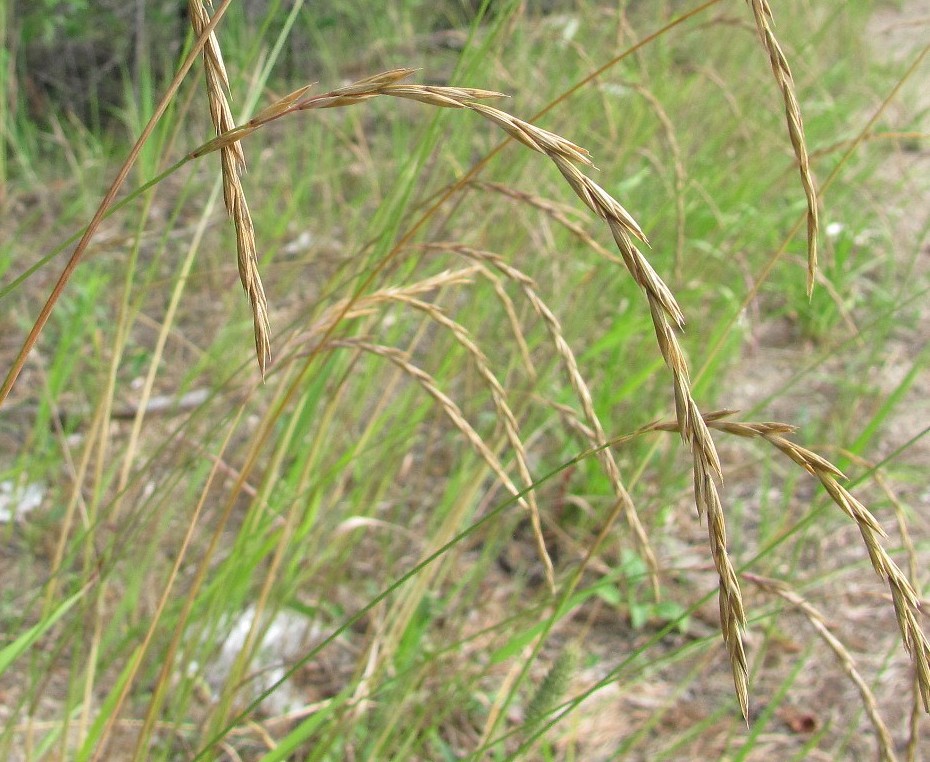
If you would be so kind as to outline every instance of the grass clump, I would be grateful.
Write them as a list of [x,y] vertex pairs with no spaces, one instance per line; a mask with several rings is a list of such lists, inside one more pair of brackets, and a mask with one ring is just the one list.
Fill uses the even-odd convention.
[[[830,269],[817,270],[818,209],[841,180],[848,152],[815,191],[816,146],[848,138],[818,120],[814,145],[799,116],[823,62],[809,51],[801,75],[790,49],[852,20],[841,9],[774,32],[771,7],[753,0],[739,11],[711,1],[656,19],[623,8],[604,25],[591,7],[533,18],[513,2],[462,30],[453,69],[431,78],[387,59],[383,74],[354,73],[326,88],[277,78],[275,64],[314,16],[299,2],[261,27],[277,34],[239,57],[222,43],[236,3],[190,1],[187,10],[196,37],[162,99],[127,110],[141,136],[113,181],[23,344],[5,349],[4,409],[17,410],[28,441],[2,477],[46,489],[42,511],[7,526],[22,588],[5,593],[12,637],[0,650],[3,681],[16,680],[2,748],[24,758],[525,758],[647,753],[652,757],[769,754],[771,726],[791,696],[814,690],[835,659],[850,694],[835,714],[815,717],[811,739],[782,733],[780,752],[816,746],[836,755],[873,738],[882,755],[895,753],[883,706],[874,676],[907,674],[913,716],[928,702],[930,649],[920,624],[918,563],[927,543],[911,538],[893,482],[906,466],[907,445],[875,468],[859,465],[925,367],[926,355],[834,460],[861,477],[854,496],[840,467],[790,438],[794,426],[705,412],[698,398],[726,404],[748,375],[761,330],[799,317],[771,302],[799,279],[782,261],[803,226],[806,279],[843,291]],[[844,606],[826,610],[838,585],[861,578],[866,556],[891,596],[869,611],[878,623],[896,620],[901,640],[856,653],[832,625]],[[827,319],[809,351],[766,371],[786,380],[771,404],[787,403],[797,361],[839,357],[845,339]],[[785,666],[795,644],[779,630],[778,600],[788,604],[819,635]],[[204,142],[187,125],[204,89],[184,76],[200,56],[214,138]],[[26,303],[48,265],[16,267],[2,295]],[[891,495],[912,567],[901,571],[880,517]],[[77,267],[109,225],[119,239],[119,268],[97,268],[107,251]],[[881,334],[898,315],[902,300],[858,303]],[[735,448],[730,440],[759,440],[797,470]],[[773,77],[780,93],[775,106],[761,112],[759,94]],[[684,468],[678,450],[656,432],[677,432],[691,461]],[[342,70],[340,50],[322,48],[319,59]],[[733,685],[721,685],[720,632]],[[590,731],[605,715],[614,717],[605,738]],[[590,136],[601,170],[574,136]],[[214,224],[221,195],[232,226]],[[817,498],[797,475],[813,476],[825,495]],[[252,332],[259,373],[242,347]],[[846,524],[833,523],[823,508],[838,505]],[[916,748],[920,720],[914,719],[906,742]],[[237,278],[247,294],[248,320],[234,285]],[[802,665],[819,665],[804,683]],[[911,666],[897,659],[902,640]]]

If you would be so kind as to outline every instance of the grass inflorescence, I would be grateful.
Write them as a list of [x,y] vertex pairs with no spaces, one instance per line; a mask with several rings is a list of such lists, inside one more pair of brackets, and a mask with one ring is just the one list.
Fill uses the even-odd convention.
[[[4,341],[2,493],[7,539],[4,623],[11,635],[0,649],[0,675],[10,700],[0,755],[26,759],[600,758],[631,753],[659,758],[860,753],[865,744],[892,760],[897,743],[915,750],[930,696],[930,647],[922,625],[920,574],[927,548],[913,453],[926,443],[899,419],[928,363],[926,350],[894,369],[894,386],[852,387],[844,358],[864,377],[878,361],[877,339],[906,348],[916,335],[912,308],[927,289],[917,254],[928,227],[823,234],[821,220],[858,216],[863,201],[849,188],[875,181],[874,126],[927,51],[891,80],[860,81],[863,14],[840,4],[780,12],[778,37],[767,1],[696,3],[676,17],[623,5],[606,16],[591,5],[536,16],[512,1],[440,35],[400,7],[351,20],[355,36],[379,41],[353,61],[324,9],[271,2],[260,25],[263,44],[246,44],[235,0],[187,2],[191,38],[164,96],[126,109],[127,126],[141,134],[101,202],[37,213],[77,246],[37,318],[18,319],[15,342]],[[51,253],[37,265],[14,242],[1,255],[5,317],[21,314],[43,290],[58,249],[22,223],[16,235]],[[735,397],[804,426],[704,410]],[[332,86],[284,76],[274,68],[287,56],[291,72],[308,39],[316,45],[304,62]],[[0,182],[37,165],[26,138],[0,169]],[[864,262],[866,244],[896,251],[882,280]],[[75,172],[91,172],[79,134],[60,136]],[[874,644],[844,637],[845,619],[870,623]],[[837,707],[801,711],[794,704],[832,689]],[[835,403],[820,406],[792,389],[827,385]],[[780,629],[793,615],[816,639]],[[906,740],[890,713],[911,710]],[[806,256],[795,256],[795,234],[805,226]],[[868,588],[870,563],[888,591]],[[826,81],[861,84],[838,96]],[[259,371],[243,349],[251,332]],[[214,224],[220,202],[232,225]],[[186,76],[199,57],[204,77]],[[817,367],[833,375],[809,384]],[[903,550],[888,535],[896,521]]]

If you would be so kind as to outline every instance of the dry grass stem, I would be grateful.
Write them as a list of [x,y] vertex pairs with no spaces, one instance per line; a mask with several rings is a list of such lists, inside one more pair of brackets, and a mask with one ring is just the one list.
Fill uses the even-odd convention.
[[652,108],[660,124],[671,154],[674,174],[674,193],[676,209],[676,229],[675,274],[679,281],[682,276],[685,240],[686,215],[684,194],[687,183],[687,173],[684,165],[683,154],[676,136],[676,131],[671,119],[659,100],[649,89],[638,83],[626,82],[626,86],[633,88]]
[[[377,344],[358,338],[349,338],[328,341],[327,346],[357,349],[387,359],[420,384],[423,389],[434,399],[447,416],[505,487],[517,500],[520,505],[532,515],[532,511],[528,502],[514,484],[496,456],[467,420],[458,405],[441,390],[433,377],[421,368],[413,364],[403,352],[395,348]],[[547,566],[547,574],[551,574],[551,561],[547,556],[544,543],[539,551],[544,555],[544,562]],[[538,536],[541,539],[541,530]]]
[[507,185],[491,182],[474,180],[469,183],[473,187],[501,194],[518,202],[527,204],[541,211],[566,229],[586,246],[606,259],[615,263],[623,264],[621,258],[610,251],[588,233],[583,227],[568,216],[569,211],[573,211],[572,208],[537,195],[518,190]]
[[500,278],[487,268],[481,267],[482,274],[491,281],[496,295],[501,302],[509,321],[524,367],[531,382],[535,381],[538,376],[522,327],[513,302],[503,285]]
[[819,227],[818,200],[816,186],[811,172],[802,119],[796,95],[793,77],[788,63],[772,30],[773,17],[768,0],[747,0],[753,12],[756,27],[763,45],[769,56],[772,71],[783,96],[789,136],[798,162],[801,180],[807,200],[807,238],[808,258],[807,287],[808,295],[812,294],[817,266],[817,238]]
[[822,639],[835,654],[843,670],[856,686],[862,699],[863,706],[871,722],[876,734],[880,759],[884,762],[893,762],[897,759],[894,750],[894,741],[888,728],[880,716],[876,698],[857,669],[854,659],[845,647],[826,625],[823,615],[812,605],[783,582],[744,572],[744,577],[766,592],[776,595],[789,603],[803,613]]
[[566,371],[573,390],[580,403],[592,435],[589,440],[619,502],[626,520],[632,531],[638,551],[649,567],[654,589],[658,596],[658,563],[647,534],[637,513],[633,502],[623,483],[617,463],[609,448],[603,447],[608,440],[595,410],[591,393],[581,373],[573,352],[564,337],[559,321],[535,291],[535,285],[531,278],[495,253],[476,249],[455,243],[434,243],[421,246],[428,250],[449,251],[492,266],[520,287],[528,301],[545,326]]
[[[579,418],[576,411],[569,405],[535,395],[535,399],[542,404],[552,409],[559,415],[562,420],[563,424],[573,431],[580,437],[592,443],[596,441],[596,436],[594,430]],[[615,445],[620,441],[616,438],[611,438],[610,445]]]
[[428,315],[430,319],[450,331],[457,343],[465,349],[474,362],[479,374],[489,387],[498,418],[502,422],[507,440],[514,453],[518,471],[526,489],[519,502],[529,513],[539,556],[544,567],[546,578],[551,590],[555,592],[555,581],[553,565],[546,548],[535,492],[532,488],[534,480],[529,469],[527,457],[517,421],[507,401],[506,392],[490,368],[489,360],[477,345],[468,331],[460,324],[450,318],[437,306],[405,294],[385,292],[385,296],[410,306]]
[[[253,326],[258,364],[263,378],[271,356],[271,342],[267,300],[259,273],[257,251],[254,229],[241,179],[246,167],[245,157],[240,143],[236,141],[220,145],[224,200],[227,211],[234,223],[237,242],[237,263],[240,280],[249,300],[253,318]],[[215,34],[211,32],[203,50],[204,65],[211,116],[218,137],[235,130],[235,125],[226,95],[230,88],[221,50]],[[188,0],[188,11],[195,33],[200,35],[210,22],[209,14],[202,0]]]

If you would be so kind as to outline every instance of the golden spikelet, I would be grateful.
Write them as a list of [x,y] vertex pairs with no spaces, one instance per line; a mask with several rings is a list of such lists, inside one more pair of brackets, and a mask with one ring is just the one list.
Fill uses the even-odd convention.
[[[930,712],[930,642],[919,623],[920,605],[919,596],[905,574],[882,546],[880,538],[888,536],[879,522],[864,505],[837,481],[845,476],[837,467],[821,456],[787,439],[785,435],[795,432],[795,427],[779,422],[741,422],[724,420],[730,411],[722,411],[706,416],[706,425],[721,431],[741,437],[763,439],[820,481],[832,501],[857,524],[873,568],[889,587],[898,625],[904,646],[914,665],[918,688],[925,711]],[[659,423],[645,428],[657,430],[677,430],[677,424]]]
[[811,172],[802,119],[790,67],[772,30],[773,16],[768,0],[747,0],[752,10],[756,27],[763,45],[769,56],[772,71],[783,97],[789,136],[798,162],[800,175],[807,202],[807,239],[808,257],[807,286],[808,296],[812,293],[818,260],[817,247],[817,237],[819,229],[818,201],[815,181]]
[[[259,271],[254,228],[240,177],[246,168],[245,156],[239,140],[227,141],[217,145],[220,152],[225,206],[234,223],[237,242],[237,263],[240,280],[249,300],[252,312],[257,360],[263,378],[271,356],[270,328],[267,302]],[[215,34],[211,33],[203,49],[204,66],[211,116],[218,138],[236,130],[226,95],[229,84],[221,50]],[[201,34],[210,21],[209,13],[201,0],[188,0],[188,11],[195,33]],[[306,91],[305,87],[293,96],[295,100]]]

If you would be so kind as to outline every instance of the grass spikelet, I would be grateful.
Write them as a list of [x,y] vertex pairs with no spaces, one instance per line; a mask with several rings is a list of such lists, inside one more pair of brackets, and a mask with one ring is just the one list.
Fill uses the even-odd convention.
[[735,688],[743,717],[748,721],[749,713],[748,674],[748,662],[742,637],[746,627],[746,619],[738,577],[728,554],[725,518],[715,482],[699,450],[695,448],[693,468],[695,495],[698,508],[706,513],[709,542],[713,561],[718,574],[719,589],[718,598],[721,631],[728,654]]
[[[872,477],[894,509],[898,531],[908,561],[907,570],[909,579],[916,581],[919,579],[919,564],[917,550],[907,524],[905,507],[882,473],[875,464],[850,451],[843,449],[841,454],[872,472]],[[919,676],[915,669],[913,681],[914,698],[909,719],[909,736],[906,749],[905,758],[910,761],[916,760],[920,734],[921,698]]]
[[[220,143],[224,199],[227,211],[234,223],[237,242],[237,266],[240,280],[249,300],[253,318],[253,327],[258,364],[263,378],[271,358],[270,327],[267,302],[258,267],[258,259],[254,228],[241,179],[246,167],[245,156],[239,140]],[[227,97],[229,84],[221,50],[215,34],[211,33],[203,51],[204,66],[211,116],[218,138],[236,130]],[[204,3],[199,0],[188,0],[188,11],[194,30],[199,36],[209,23],[210,17]],[[292,94],[295,100],[301,96]],[[297,92],[303,94],[305,88]]]
[[809,159],[800,109],[795,92],[794,80],[788,63],[772,30],[773,16],[768,0],[747,0],[753,12],[756,27],[763,45],[769,56],[772,71],[783,97],[789,136],[798,162],[801,180],[807,201],[807,245],[808,253],[807,290],[809,297],[813,290],[818,261],[817,242],[819,227],[818,201],[815,181],[811,172]]
[[546,714],[558,704],[566,692],[578,663],[580,654],[576,644],[569,643],[558,655],[528,703],[525,713],[525,723],[527,727],[531,727],[544,719]]
[[611,216],[607,221],[622,256],[635,280],[645,291],[659,347],[665,362],[672,374],[678,431],[692,453],[695,499],[699,516],[706,514],[711,552],[719,580],[719,600],[722,632],[729,655],[735,687],[743,715],[748,720],[748,666],[742,638],[746,625],[745,616],[738,579],[728,554],[725,519],[715,479],[722,479],[722,471],[714,443],[703,417],[691,393],[690,375],[685,357],[670,319],[680,328],[684,319],[670,292],[633,243],[623,222]]
[[[834,503],[857,524],[873,568],[889,587],[903,644],[913,662],[922,702],[926,711],[930,712],[930,644],[919,623],[920,599],[911,582],[883,547],[879,538],[888,536],[881,525],[866,507],[838,482],[838,478],[845,478],[839,469],[821,456],[787,439],[784,434],[794,432],[794,427],[781,423],[724,421],[721,412],[708,416],[708,425],[719,430],[742,437],[763,439],[819,480]],[[674,430],[673,424],[658,424],[657,429]]]
[[562,137],[521,120],[506,112],[483,104],[469,103],[468,108],[495,124],[520,143],[551,158],[556,156],[593,167],[589,152]]
[[577,169],[562,153],[551,153],[550,157],[578,197],[599,217],[608,222],[612,220],[619,224],[627,231],[648,245],[646,237],[638,224],[625,208],[596,183]]

